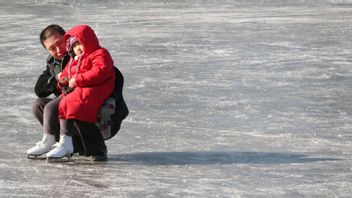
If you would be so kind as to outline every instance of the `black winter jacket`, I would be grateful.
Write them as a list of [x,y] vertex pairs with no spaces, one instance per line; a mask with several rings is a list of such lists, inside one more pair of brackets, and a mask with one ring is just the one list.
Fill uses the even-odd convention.
[[61,61],[56,59],[50,55],[48,57],[46,63],[47,61],[47,67],[39,77],[36,83],[35,88],[35,94],[39,97],[46,97],[52,94],[56,95],[54,96],[59,96],[61,93],[61,91],[57,89],[57,75],[63,70],[67,63],[69,59],[69,57],[66,53]]
[[111,138],[117,134],[120,129],[122,121],[128,116],[129,112],[128,108],[123,97],[123,92],[124,78],[120,70],[115,67],[115,74],[116,76],[115,81],[115,85],[114,90],[111,96],[115,99],[116,103],[115,112],[116,113],[111,116],[112,125],[111,130]]

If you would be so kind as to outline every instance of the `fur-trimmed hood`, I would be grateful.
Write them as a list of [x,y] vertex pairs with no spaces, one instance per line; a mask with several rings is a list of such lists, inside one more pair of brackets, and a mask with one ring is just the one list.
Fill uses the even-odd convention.
[[[78,25],[66,32],[65,37],[66,43],[70,38],[72,36],[74,37],[83,45],[84,49],[84,54],[87,55],[101,48],[97,37],[95,33],[92,28],[91,28],[87,25]],[[71,47],[72,46],[68,47],[71,48]]]

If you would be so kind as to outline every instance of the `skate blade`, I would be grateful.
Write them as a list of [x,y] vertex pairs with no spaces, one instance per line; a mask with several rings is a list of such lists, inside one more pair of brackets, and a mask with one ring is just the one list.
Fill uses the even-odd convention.
[[27,155],[27,159],[36,160],[46,160],[46,157],[42,155]]
[[56,158],[58,157],[50,157],[46,158],[46,161],[49,163],[58,163],[69,162],[73,162],[72,157],[71,159],[71,155],[65,155],[67,156]]

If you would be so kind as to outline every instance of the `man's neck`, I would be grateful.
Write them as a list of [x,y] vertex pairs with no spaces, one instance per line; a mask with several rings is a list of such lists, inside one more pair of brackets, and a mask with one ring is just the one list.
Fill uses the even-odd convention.
[[57,59],[50,55],[47,60],[49,64],[50,63],[52,64],[55,63],[61,65],[62,62],[67,60],[67,52],[65,55],[60,58],[62,59]]
[[54,63],[61,64],[62,60],[63,59],[55,59],[54,57]]

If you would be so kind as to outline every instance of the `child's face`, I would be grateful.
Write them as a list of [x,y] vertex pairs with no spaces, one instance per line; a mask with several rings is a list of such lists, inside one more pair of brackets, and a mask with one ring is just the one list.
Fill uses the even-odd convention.
[[73,50],[76,56],[78,56],[78,57],[82,55],[84,51],[84,47],[83,46],[80,42],[76,41],[73,45],[72,48],[73,46]]

